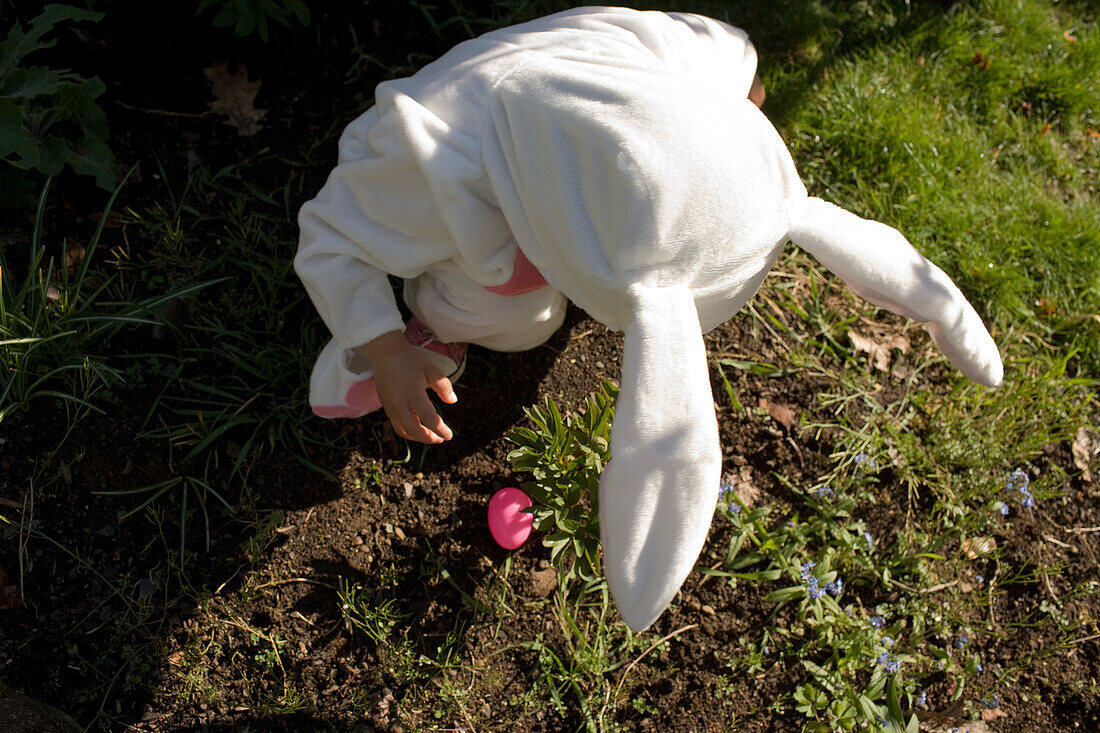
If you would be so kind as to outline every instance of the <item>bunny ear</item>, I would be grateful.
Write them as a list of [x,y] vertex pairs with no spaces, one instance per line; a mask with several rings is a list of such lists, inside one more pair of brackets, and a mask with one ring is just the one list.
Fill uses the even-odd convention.
[[934,342],[944,355],[969,378],[983,385],[995,387],[1002,383],[1003,368],[997,347],[975,310],[945,273],[922,255],[895,229],[884,224],[863,219],[833,204],[810,197],[802,218],[787,232],[790,239],[843,279],[860,296],[873,303],[915,320],[926,322]]
[[706,539],[719,491],[721,456],[705,349],[692,293],[687,287],[650,287],[634,285],[630,290],[636,318],[625,330],[621,383],[611,435],[611,459],[602,473],[599,492],[600,521],[605,570],[611,594],[626,624],[637,632],[649,626],[667,607],[692,569]]

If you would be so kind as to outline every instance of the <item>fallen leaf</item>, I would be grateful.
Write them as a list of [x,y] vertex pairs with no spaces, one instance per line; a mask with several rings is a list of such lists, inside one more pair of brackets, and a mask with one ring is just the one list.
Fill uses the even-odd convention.
[[786,428],[790,429],[796,426],[798,421],[795,413],[790,407],[781,404],[771,403],[764,399],[759,399],[759,407],[766,409],[771,417]]
[[982,720],[987,722],[992,721],[998,718],[1008,717],[1008,714],[999,708],[990,708],[982,710],[981,715]]
[[13,609],[22,606],[23,602],[23,598],[19,592],[18,587],[14,585],[0,587],[0,609]]
[[997,547],[997,543],[994,537],[976,537],[964,539],[961,544],[961,548],[968,558],[972,560],[980,556],[987,555]]
[[69,239],[65,237],[64,244],[64,256],[66,269],[70,272],[74,272],[86,254],[86,248],[77,244],[71,244]]
[[855,331],[849,331],[849,337],[856,353],[864,352],[868,354],[868,358],[879,371],[890,372],[891,353],[892,349],[898,349],[904,354],[908,353],[911,345],[909,341],[903,334],[897,333],[889,337],[878,338],[865,336]]
[[262,129],[258,122],[265,114],[265,110],[255,108],[254,102],[261,85],[261,80],[249,81],[247,70],[243,65],[237,64],[235,72],[231,71],[227,62],[218,62],[203,70],[204,74],[212,85],[212,93],[216,99],[208,104],[212,111],[226,116],[226,124],[235,127],[241,136],[253,136]]
[[734,493],[741,503],[744,508],[749,509],[756,505],[761,495],[761,491],[752,483],[752,470],[751,466],[746,465],[741,467],[738,472],[739,478],[734,489]]
[[1079,427],[1072,444],[1072,453],[1075,466],[1082,470],[1082,479],[1087,482],[1092,482],[1095,478],[1090,469],[1091,463],[1100,453],[1100,431],[1083,427]]
[[1071,32],[1069,29],[1068,29],[1063,32],[1063,38],[1068,42],[1072,44],[1076,44],[1078,40]]
[[125,225],[125,221],[121,215],[114,211],[108,211],[105,216],[103,212],[94,212],[88,215],[90,219],[98,224],[102,219],[104,228],[120,228]]
[[974,64],[978,66],[981,70],[985,70],[989,68],[991,61],[988,57],[985,57],[983,53],[979,51],[974,56],[972,60]]
[[989,729],[985,722],[961,719],[931,711],[918,711],[919,729],[922,733],[989,733]]

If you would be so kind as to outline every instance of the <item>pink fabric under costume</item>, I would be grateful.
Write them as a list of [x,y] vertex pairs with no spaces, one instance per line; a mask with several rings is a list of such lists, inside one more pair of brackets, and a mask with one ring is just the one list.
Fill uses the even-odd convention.
[[[565,313],[565,297],[548,286],[547,282],[517,246],[512,278],[500,286],[478,287],[465,277],[430,272],[406,283],[405,301],[417,320],[427,324],[438,340],[423,347],[440,355],[440,368],[452,358],[448,350],[450,342],[471,342],[502,351],[525,350],[545,341],[560,325]],[[358,418],[382,408],[368,358],[360,353],[342,348],[333,339],[319,357],[311,379],[311,408],[314,415],[327,419]],[[415,342],[406,330],[406,337]]]

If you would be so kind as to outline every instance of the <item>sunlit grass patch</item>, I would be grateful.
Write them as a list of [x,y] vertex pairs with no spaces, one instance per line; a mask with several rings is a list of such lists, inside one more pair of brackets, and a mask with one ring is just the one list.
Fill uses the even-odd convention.
[[931,21],[896,45],[873,47],[829,67],[813,84],[808,100],[791,111],[786,135],[811,192],[901,229],[915,245],[952,275],[996,328],[1021,320],[1060,347],[1080,344],[1082,365],[1096,372],[1100,330],[1100,224],[1096,215],[1100,148],[1096,104],[1100,82],[1100,35],[1093,26],[1065,9],[1042,3],[988,2],[979,8],[957,4],[943,20]]

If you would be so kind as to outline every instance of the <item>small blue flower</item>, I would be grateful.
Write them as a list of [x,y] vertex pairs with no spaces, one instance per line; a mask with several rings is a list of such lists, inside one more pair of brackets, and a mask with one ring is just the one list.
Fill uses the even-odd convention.
[[871,469],[877,468],[877,461],[865,453],[858,453],[854,458],[854,462],[858,465],[865,465]]
[[866,542],[868,546],[873,548],[874,544],[874,539],[870,532],[864,531],[863,533],[863,537]]
[[806,581],[807,588],[809,597],[814,600],[821,598],[824,594],[824,590],[819,587],[819,579],[811,575]]
[[888,652],[884,651],[880,653],[876,659],[876,663],[884,668],[887,673],[895,673],[900,669],[901,661],[892,657]]
[[976,664],[976,671],[980,673],[985,671],[984,670],[984,666],[980,660]]
[[881,628],[885,625],[885,620],[883,616],[879,615],[875,615],[870,618],[871,625],[875,628]]
[[823,499],[827,496],[831,496],[835,495],[834,490],[826,486],[819,486],[814,489],[815,496],[819,499]]
[[968,635],[964,634],[959,636],[955,642],[956,648],[962,649],[969,643],[969,639]]
[[740,512],[742,508],[738,502],[735,493],[736,484],[732,479],[728,478],[722,481],[720,485],[719,502],[724,502],[728,501],[728,510],[735,514]]
[[1020,491],[1025,491],[1029,485],[1030,481],[1029,475],[1021,469],[1016,469],[1010,476],[1005,486],[1006,490],[1012,489],[1016,489]]
[[1021,500],[1021,506],[1028,508],[1032,508],[1035,506],[1035,502],[1034,497],[1030,493],[1026,493]]
[[984,577],[980,574],[976,574],[975,579],[976,583],[980,586],[980,585],[984,584]]
[[769,645],[765,644],[762,647],[762,654],[766,656],[770,654],[770,650]]
[[882,639],[882,644],[885,646],[891,646],[895,643],[892,637],[888,636],[884,636]]
[[1007,504],[998,501],[999,506],[999,510],[1002,515],[1007,516],[1009,512],[1009,508]]
[[922,690],[916,701],[916,705],[919,707],[923,707],[927,702],[927,690]]
[[803,581],[807,581],[811,577],[813,568],[816,566],[816,563],[812,561],[808,561],[801,566],[800,576]]
[[838,577],[835,580],[831,581],[826,584],[826,591],[833,596],[837,596],[843,591],[843,582],[842,578]]

